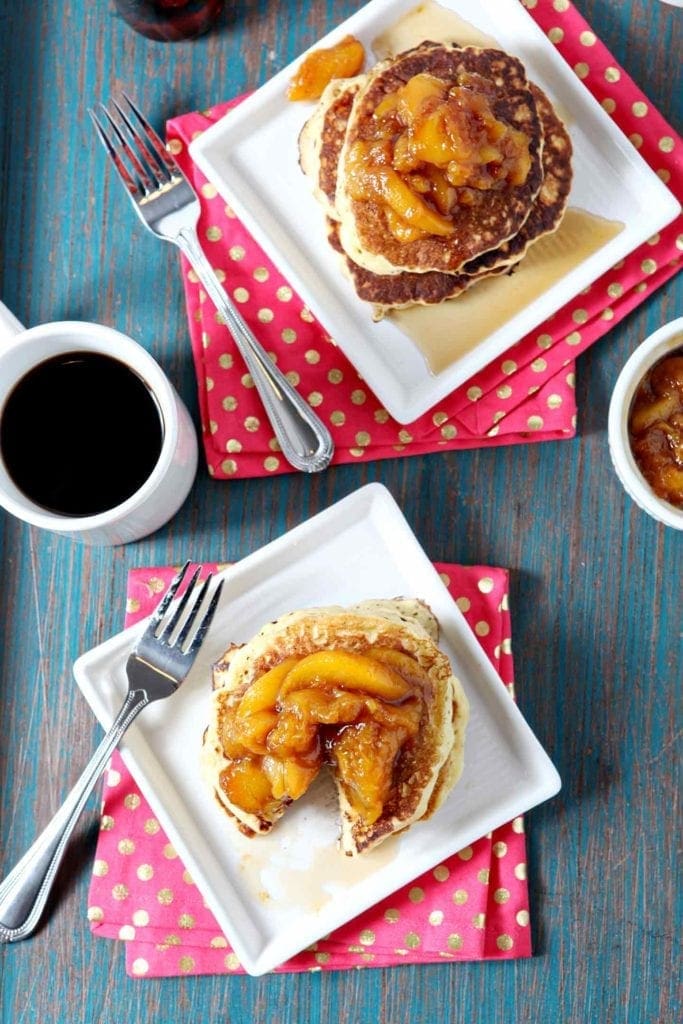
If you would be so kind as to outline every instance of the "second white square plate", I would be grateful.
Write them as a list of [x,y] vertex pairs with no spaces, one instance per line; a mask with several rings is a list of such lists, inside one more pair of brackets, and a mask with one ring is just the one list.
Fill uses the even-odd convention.
[[[136,781],[246,970],[255,976],[269,970],[480,837],[555,794],[561,785],[558,774],[521,715],[387,489],[370,483],[226,571],[222,598],[209,634],[187,679],[172,697],[146,708],[125,736],[120,750]],[[430,605],[442,628],[440,643],[469,697],[471,714],[466,737],[464,774],[436,815],[360,858],[346,858],[337,849],[336,796],[323,779],[292,807],[269,835],[248,840],[239,834],[200,779],[199,752],[209,710],[212,665],[229,645],[249,640],[266,622],[295,609],[400,595],[420,597]],[[126,694],[125,662],[146,624],[141,622],[81,656],[73,666],[77,683],[103,726],[109,727]]]
[[[326,241],[323,216],[298,165],[297,137],[313,105],[287,101],[286,89],[301,58],[286,68],[193,142],[189,150],[198,166],[231,205],[247,229],[304,300],[397,422],[410,423],[536,327],[603,273],[672,220],[681,206],[577,77],[518,0],[442,0],[440,5],[495,39],[503,49],[523,60],[530,78],[546,91],[566,119],[574,147],[574,176],[569,205],[624,225],[618,234],[444,370],[432,374],[418,346],[389,319],[373,324],[370,305],[360,300],[341,271],[338,258]],[[360,39],[370,55],[372,41],[416,5],[415,0],[374,0],[311,47],[330,46],[348,33]]]

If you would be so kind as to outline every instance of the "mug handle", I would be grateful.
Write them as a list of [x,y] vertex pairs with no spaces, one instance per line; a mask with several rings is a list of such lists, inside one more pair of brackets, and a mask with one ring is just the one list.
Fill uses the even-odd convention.
[[0,342],[8,342],[19,334],[23,333],[26,329],[8,308],[0,301]]

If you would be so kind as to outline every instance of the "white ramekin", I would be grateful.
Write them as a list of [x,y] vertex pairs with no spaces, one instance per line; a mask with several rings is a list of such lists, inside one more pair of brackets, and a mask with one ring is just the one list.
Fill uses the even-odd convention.
[[641,509],[657,520],[676,529],[683,530],[683,511],[655,494],[639,470],[630,446],[628,427],[629,412],[637,387],[649,369],[668,353],[683,347],[683,316],[661,327],[641,343],[625,364],[617,380],[610,403],[608,421],[608,439],[611,458],[616,472],[625,490]]

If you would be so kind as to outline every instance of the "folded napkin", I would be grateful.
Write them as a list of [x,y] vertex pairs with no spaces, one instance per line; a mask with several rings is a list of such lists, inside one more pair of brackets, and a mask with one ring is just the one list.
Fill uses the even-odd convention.
[[[330,427],[336,444],[335,463],[364,461],[456,449],[568,438],[575,434],[574,359],[681,268],[683,245],[683,217],[639,248],[504,354],[409,426],[401,426],[390,417],[331,339],[189,158],[187,147],[194,138],[238,103],[238,98],[201,113],[188,113],[167,122],[168,144],[201,198],[200,240],[211,263],[225,280],[245,319],[296,386]],[[183,280],[198,387],[204,446],[209,473],[216,478],[271,475],[291,471],[280,451],[245,366],[187,262],[183,261]],[[661,178],[683,199],[683,143],[605,48],[569,0],[524,0],[525,6],[578,75]]]
[[[281,966],[278,971],[327,970],[455,960],[507,959],[531,956],[524,820],[520,817],[475,842]],[[118,754],[114,755],[105,779],[102,815],[89,895],[88,915],[94,935],[125,940],[127,973],[138,978],[197,974],[240,973],[243,969]],[[435,563],[443,579],[508,690],[514,694],[507,570]],[[129,573],[126,626],[151,613],[175,575],[176,567],[135,569]]]

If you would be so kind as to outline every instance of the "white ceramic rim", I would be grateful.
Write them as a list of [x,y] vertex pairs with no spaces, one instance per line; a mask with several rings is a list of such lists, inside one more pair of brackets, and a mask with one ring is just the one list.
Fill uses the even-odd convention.
[[629,495],[644,511],[657,520],[676,529],[683,530],[683,510],[656,496],[641,473],[632,454],[628,432],[629,411],[638,385],[650,367],[669,352],[683,347],[683,317],[679,317],[661,327],[642,342],[631,355],[622,369],[616,382],[610,403],[608,419],[608,438],[610,453],[615,470],[623,486]]
[[36,364],[62,352],[77,351],[82,340],[81,350],[98,351],[127,365],[143,380],[155,397],[162,423],[162,444],[160,454],[153,470],[142,486],[122,503],[100,513],[79,517],[70,517],[44,511],[27,497],[18,500],[8,493],[2,496],[2,505],[12,514],[35,526],[59,533],[87,532],[112,526],[143,505],[155,491],[169,470],[178,442],[178,428],[176,398],[172,385],[159,365],[147,350],[128,336],[108,326],[80,321],[60,321],[39,325],[26,330],[9,342],[7,347],[24,344],[41,337],[52,342],[54,350],[44,354]]

